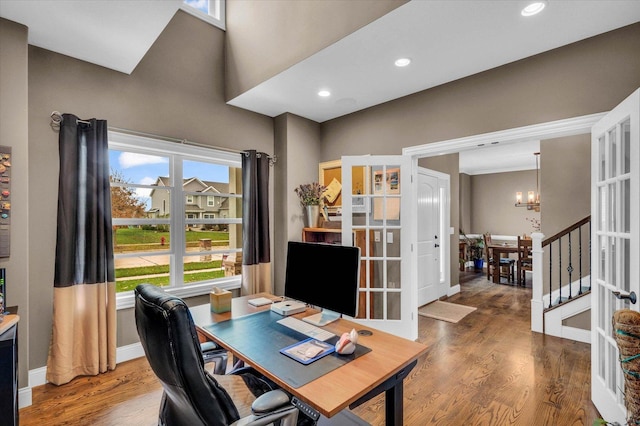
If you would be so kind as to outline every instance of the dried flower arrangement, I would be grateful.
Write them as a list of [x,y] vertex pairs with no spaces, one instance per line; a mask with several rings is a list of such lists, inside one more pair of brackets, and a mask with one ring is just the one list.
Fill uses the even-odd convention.
[[325,186],[321,185],[317,182],[313,182],[310,184],[302,184],[298,187],[294,189],[295,193],[299,196],[301,205],[303,206],[320,205],[320,203],[323,198],[323,194],[327,188]]

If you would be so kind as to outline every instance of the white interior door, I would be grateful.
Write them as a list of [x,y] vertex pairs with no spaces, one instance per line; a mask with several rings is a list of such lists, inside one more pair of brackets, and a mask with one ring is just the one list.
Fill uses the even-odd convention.
[[417,216],[417,283],[418,307],[438,299],[438,288],[440,281],[441,270],[440,253],[441,248],[440,225],[440,200],[439,181],[437,177],[429,174],[427,169],[419,168],[418,173],[417,202],[418,207]]
[[[351,242],[354,231],[365,234],[365,248],[361,253],[361,273],[362,277],[359,298],[359,315],[357,321],[393,334],[414,340],[417,338],[417,311],[415,287],[412,283],[411,269],[412,261],[411,241],[412,212],[410,207],[413,187],[411,180],[411,158],[407,156],[344,156],[342,160],[342,239],[343,243]],[[357,194],[353,194],[352,185],[353,172],[365,169],[364,190]]]
[[614,291],[624,295],[632,293],[640,295],[640,268],[639,231],[640,193],[639,180],[640,158],[640,90],[635,92],[608,114],[592,128],[592,208],[592,256],[591,363],[592,401],[604,419],[611,423],[626,424],[626,412],[623,393],[624,389],[623,373],[619,363],[617,346],[612,334],[612,315],[616,310],[624,308],[638,311],[639,303],[630,303],[628,299],[619,299],[614,296]]

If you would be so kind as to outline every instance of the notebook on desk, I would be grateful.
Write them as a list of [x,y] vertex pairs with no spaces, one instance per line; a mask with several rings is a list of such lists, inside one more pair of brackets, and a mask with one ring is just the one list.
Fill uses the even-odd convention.
[[286,347],[280,350],[281,353],[305,365],[310,364],[335,351],[335,347],[331,344],[312,338],[310,338]]

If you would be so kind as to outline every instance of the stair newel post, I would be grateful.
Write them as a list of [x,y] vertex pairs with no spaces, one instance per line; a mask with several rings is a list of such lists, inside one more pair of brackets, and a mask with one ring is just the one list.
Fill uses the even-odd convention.
[[544,309],[543,296],[543,264],[544,252],[542,246],[542,242],[545,235],[539,232],[535,232],[531,234],[532,242],[532,289],[531,312],[531,330],[537,332],[544,333],[543,313]]

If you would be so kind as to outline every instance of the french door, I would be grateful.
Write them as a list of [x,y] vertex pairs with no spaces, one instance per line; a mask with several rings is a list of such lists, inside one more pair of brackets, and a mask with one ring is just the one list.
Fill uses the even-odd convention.
[[[418,335],[416,293],[413,284],[411,265],[415,263],[411,245],[411,233],[413,216],[410,203],[414,188],[411,179],[411,158],[407,156],[343,156],[342,161],[342,242],[347,245],[353,239],[351,235],[364,234],[364,243],[361,247],[361,285],[359,291],[359,315],[355,321],[403,337],[415,340]],[[353,174],[364,175],[362,187],[352,188]]]
[[591,265],[592,271],[591,346],[591,396],[594,404],[604,419],[611,423],[626,424],[626,411],[624,403],[624,387],[623,374],[619,363],[617,347],[613,335],[612,316],[615,311],[624,308],[639,311],[639,305],[624,297],[633,293],[640,297],[640,178],[640,90],[637,90],[592,127],[592,160],[591,169],[592,183],[591,208],[593,232]]

